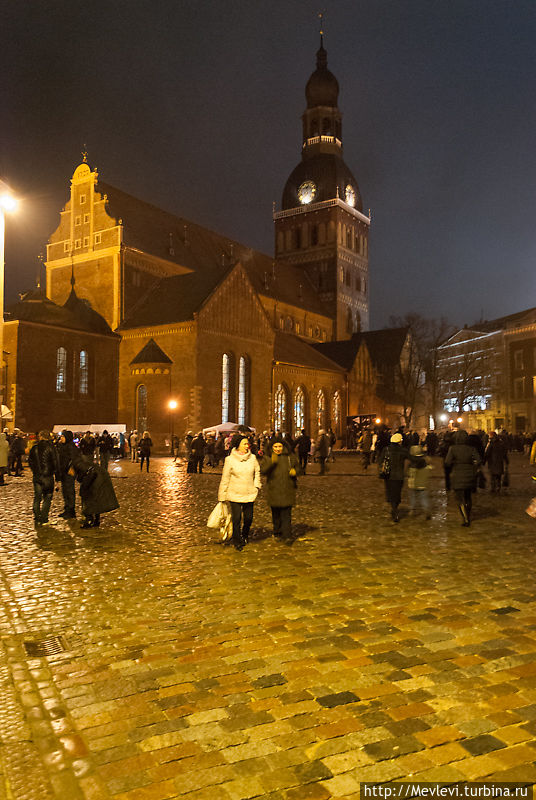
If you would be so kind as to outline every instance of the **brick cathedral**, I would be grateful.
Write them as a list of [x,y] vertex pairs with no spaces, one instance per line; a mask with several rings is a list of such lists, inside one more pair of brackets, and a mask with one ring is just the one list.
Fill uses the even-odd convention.
[[[357,181],[343,159],[342,116],[338,106],[339,83],[327,66],[327,54],[321,41],[315,70],[307,81],[301,159],[284,185],[280,210],[274,210],[275,250],[273,258],[151,205],[101,181],[84,159],[72,175],[70,195],[47,246],[46,295],[33,291],[11,308],[5,328],[6,349],[13,355],[6,368],[7,395],[18,427],[29,429],[56,424],[123,422],[128,429],[149,430],[156,444],[162,446],[170,431],[169,401],[177,401],[173,424],[178,434],[227,421],[243,423],[261,430],[272,427],[294,433],[304,427],[313,434],[329,426],[344,440],[348,417],[372,414],[395,420],[400,410],[395,391],[395,373],[407,343],[405,330],[369,331],[368,249],[370,217],[365,214]],[[40,342],[39,390],[32,388],[29,354],[34,343]]]

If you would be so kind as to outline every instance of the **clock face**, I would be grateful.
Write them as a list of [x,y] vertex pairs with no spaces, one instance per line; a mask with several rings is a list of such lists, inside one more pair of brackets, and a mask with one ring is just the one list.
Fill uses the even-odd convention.
[[311,203],[315,197],[316,193],[316,187],[313,181],[308,180],[303,182],[300,186],[298,190],[298,198],[301,204],[306,204]]
[[349,206],[355,207],[356,199],[356,193],[352,185],[348,184],[345,189],[345,201]]

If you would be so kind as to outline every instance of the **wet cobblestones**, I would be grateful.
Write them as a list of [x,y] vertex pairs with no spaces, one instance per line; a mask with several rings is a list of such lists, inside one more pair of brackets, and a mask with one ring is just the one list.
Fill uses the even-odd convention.
[[[55,496],[50,527],[32,528],[30,478],[11,479],[0,498],[0,681],[1,687],[0,758],[5,778],[0,798],[159,800],[169,798],[240,800],[252,797],[273,799],[358,798],[360,781],[413,780],[536,780],[536,614],[534,580],[536,522],[523,513],[534,488],[526,460],[513,456],[509,495],[498,498],[479,491],[471,528],[461,528],[453,500],[444,493],[439,462],[434,466],[432,521],[403,514],[400,525],[390,523],[376,472],[363,473],[356,458],[342,456],[323,479],[312,472],[301,479],[292,547],[271,538],[271,517],[262,496],[256,504],[252,541],[240,554],[216,541],[204,524],[216,498],[219,474],[187,475],[184,466],[156,458],[148,475],[126,461],[111,467],[121,509],[104,517],[100,531],[81,531],[78,523],[57,519],[61,504]],[[30,657],[23,644],[60,636],[66,650],[47,657]]]

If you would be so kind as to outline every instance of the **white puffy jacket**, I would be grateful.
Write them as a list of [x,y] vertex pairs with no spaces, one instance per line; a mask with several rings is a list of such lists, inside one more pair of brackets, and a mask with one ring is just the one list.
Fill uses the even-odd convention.
[[251,453],[241,454],[234,448],[225,460],[218,495],[218,501],[227,501],[243,503],[252,502],[256,499],[259,490],[262,486],[259,466],[256,456]]

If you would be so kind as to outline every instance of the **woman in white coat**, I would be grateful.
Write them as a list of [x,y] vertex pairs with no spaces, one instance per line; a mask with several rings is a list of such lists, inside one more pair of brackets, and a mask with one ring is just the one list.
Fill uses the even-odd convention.
[[[229,502],[231,509],[232,523],[233,527],[232,542],[235,548],[240,551],[248,541],[249,533],[253,517],[254,502],[261,487],[260,470],[256,456],[251,452],[249,441],[246,437],[242,437],[236,446],[225,460],[218,495],[218,501]],[[242,518],[242,531],[240,528]]]

